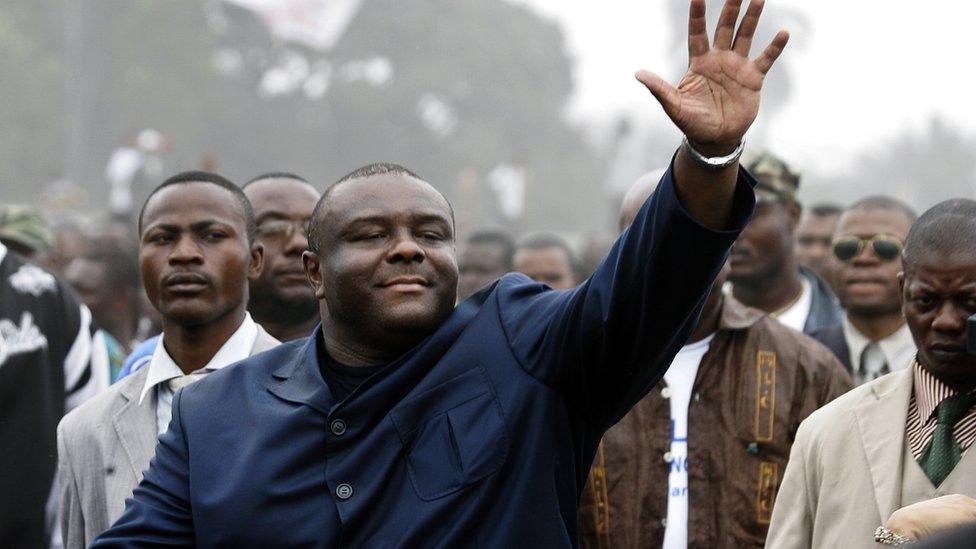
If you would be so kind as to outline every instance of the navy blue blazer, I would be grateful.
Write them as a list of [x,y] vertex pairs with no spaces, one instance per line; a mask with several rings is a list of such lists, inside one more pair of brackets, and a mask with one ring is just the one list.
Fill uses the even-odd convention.
[[730,231],[713,231],[700,226],[679,204],[669,169],[658,189],[591,278],[573,291],[554,291],[521,275],[508,275],[461,304],[432,336],[362,384],[342,402],[335,402],[320,373],[317,355],[319,335],[287,344],[210,375],[176,394],[169,431],[161,437],[153,462],[115,525],[96,540],[92,547],[131,547],[153,545],[304,547],[571,547],[577,544],[577,503],[600,438],[660,378],[696,324],[701,305],[738,232],[746,224],[754,206],[753,178],[740,170]]

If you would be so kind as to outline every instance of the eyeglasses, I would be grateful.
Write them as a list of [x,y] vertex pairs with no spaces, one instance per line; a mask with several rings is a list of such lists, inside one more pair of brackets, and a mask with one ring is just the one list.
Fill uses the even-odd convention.
[[870,244],[874,254],[882,261],[889,262],[898,258],[902,251],[903,247],[901,240],[894,236],[881,233],[868,238],[864,238],[853,235],[847,235],[840,237],[834,241],[833,248],[834,257],[843,262],[851,261],[861,253],[866,244]]
[[300,222],[284,220],[274,220],[262,223],[257,228],[257,232],[259,236],[267,239],[280,240],[286,241],[291,239],[298,230],[307,240],[308,234],[308,227],[307,222]]

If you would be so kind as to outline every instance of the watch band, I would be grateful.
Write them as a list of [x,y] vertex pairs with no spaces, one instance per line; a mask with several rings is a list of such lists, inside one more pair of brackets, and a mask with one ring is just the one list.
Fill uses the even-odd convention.
[[883,526],[879,526],[874,533],[874,538],[875,542],[885,545],[901,545],[913,543],[912,539],[888,529]]
[[689,154],[694,159],[696,163],[705,168],[713,170],[718,170],[729,166],[738,160],[743,152],[745,144],[743,139],[732,153],[728,155],[719,157],[708,157],[702,154],[693,148],[685,135],[682,140],[682,146]]

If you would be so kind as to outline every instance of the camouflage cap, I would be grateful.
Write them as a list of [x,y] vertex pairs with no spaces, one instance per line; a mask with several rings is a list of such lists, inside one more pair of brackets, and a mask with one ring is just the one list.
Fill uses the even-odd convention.
[[764,149],[748,149],[743,152],[740,164],[757,178],[758,184],[755,189],[757,201],[774,201],[779,200],[796,201],[796,194],[799,186],[800,174],[794,171],[781,159]]
[[22,205],[0,205],[0,240],[14,242],[35,251],[43,251],[53,249],[55,241],[54,234],[50,226],[36,209]]

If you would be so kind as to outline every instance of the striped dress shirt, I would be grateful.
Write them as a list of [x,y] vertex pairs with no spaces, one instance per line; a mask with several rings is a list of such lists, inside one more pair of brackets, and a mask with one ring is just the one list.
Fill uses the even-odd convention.
[[[910,400],[906,428],[906,434],[910,449],[915,459],[920,460],[926,447],[932,440],[938,417],[936,408],[943,400],[957,393],[919,365],[916,358],[912,363],[914,379],[914,388]],[[954,425],[953,434],[964,453],[976,438],[976,406],[972,406],[964,416]]]

